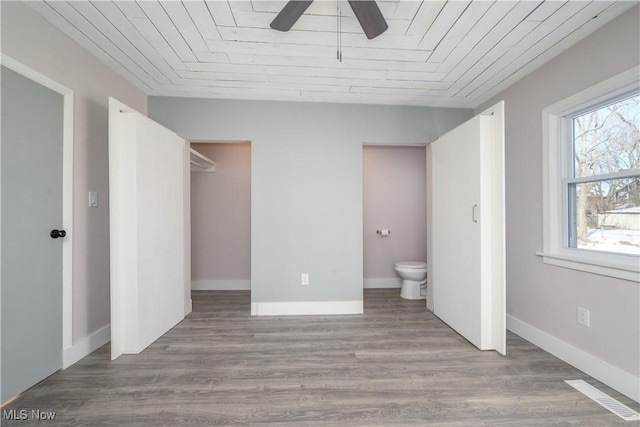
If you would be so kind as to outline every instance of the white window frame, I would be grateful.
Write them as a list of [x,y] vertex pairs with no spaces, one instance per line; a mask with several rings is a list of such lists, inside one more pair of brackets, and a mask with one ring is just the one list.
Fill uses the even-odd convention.
[[567,180],[573,178],[567,157],[570,153],[572,144],[564,143],[571,132],[567,118],[587,109],[640,89],[640,65],[547,107],[542,112],[543,165],[542,169],[543,193],[543,251],[536,254],[543,258],[543,263],[632,281],[640,283],[640,256],[602,252],[569,247]]

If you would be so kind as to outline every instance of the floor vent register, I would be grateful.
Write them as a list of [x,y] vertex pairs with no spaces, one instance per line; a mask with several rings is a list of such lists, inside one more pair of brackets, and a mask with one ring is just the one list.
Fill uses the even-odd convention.
[[594,387],[583,380],[565,380],[566,383],[583,394],[626,421],[633,421],[640,420],[640,413],[639,413]]

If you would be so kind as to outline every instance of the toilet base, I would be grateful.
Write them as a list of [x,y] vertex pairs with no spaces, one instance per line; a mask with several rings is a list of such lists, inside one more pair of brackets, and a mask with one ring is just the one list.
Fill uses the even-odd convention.
[[401,298],[415,300],[425,299],[427,295],[421,295],[421,282],[408,280],[402,280],[401,288],[401,292],[400,294]]

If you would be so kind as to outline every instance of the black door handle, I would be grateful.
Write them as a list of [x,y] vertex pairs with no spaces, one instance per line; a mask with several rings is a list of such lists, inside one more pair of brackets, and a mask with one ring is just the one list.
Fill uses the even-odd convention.
[[66,231],[64,230],[60,230],[52,229],[50,233],[50,237],[54,239],[60,238],[64,238],[66,235]]

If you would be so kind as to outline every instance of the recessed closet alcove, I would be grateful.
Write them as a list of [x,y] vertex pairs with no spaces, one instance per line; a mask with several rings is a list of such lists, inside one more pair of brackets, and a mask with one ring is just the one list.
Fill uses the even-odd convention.
[[208,168],[201,168],[192,164],[191,173],[191,273],[193,290],[243,290],[250,289],[251,269],[251,144],[247,142],[192,142],[190,147],[215,162],[215,172]]

